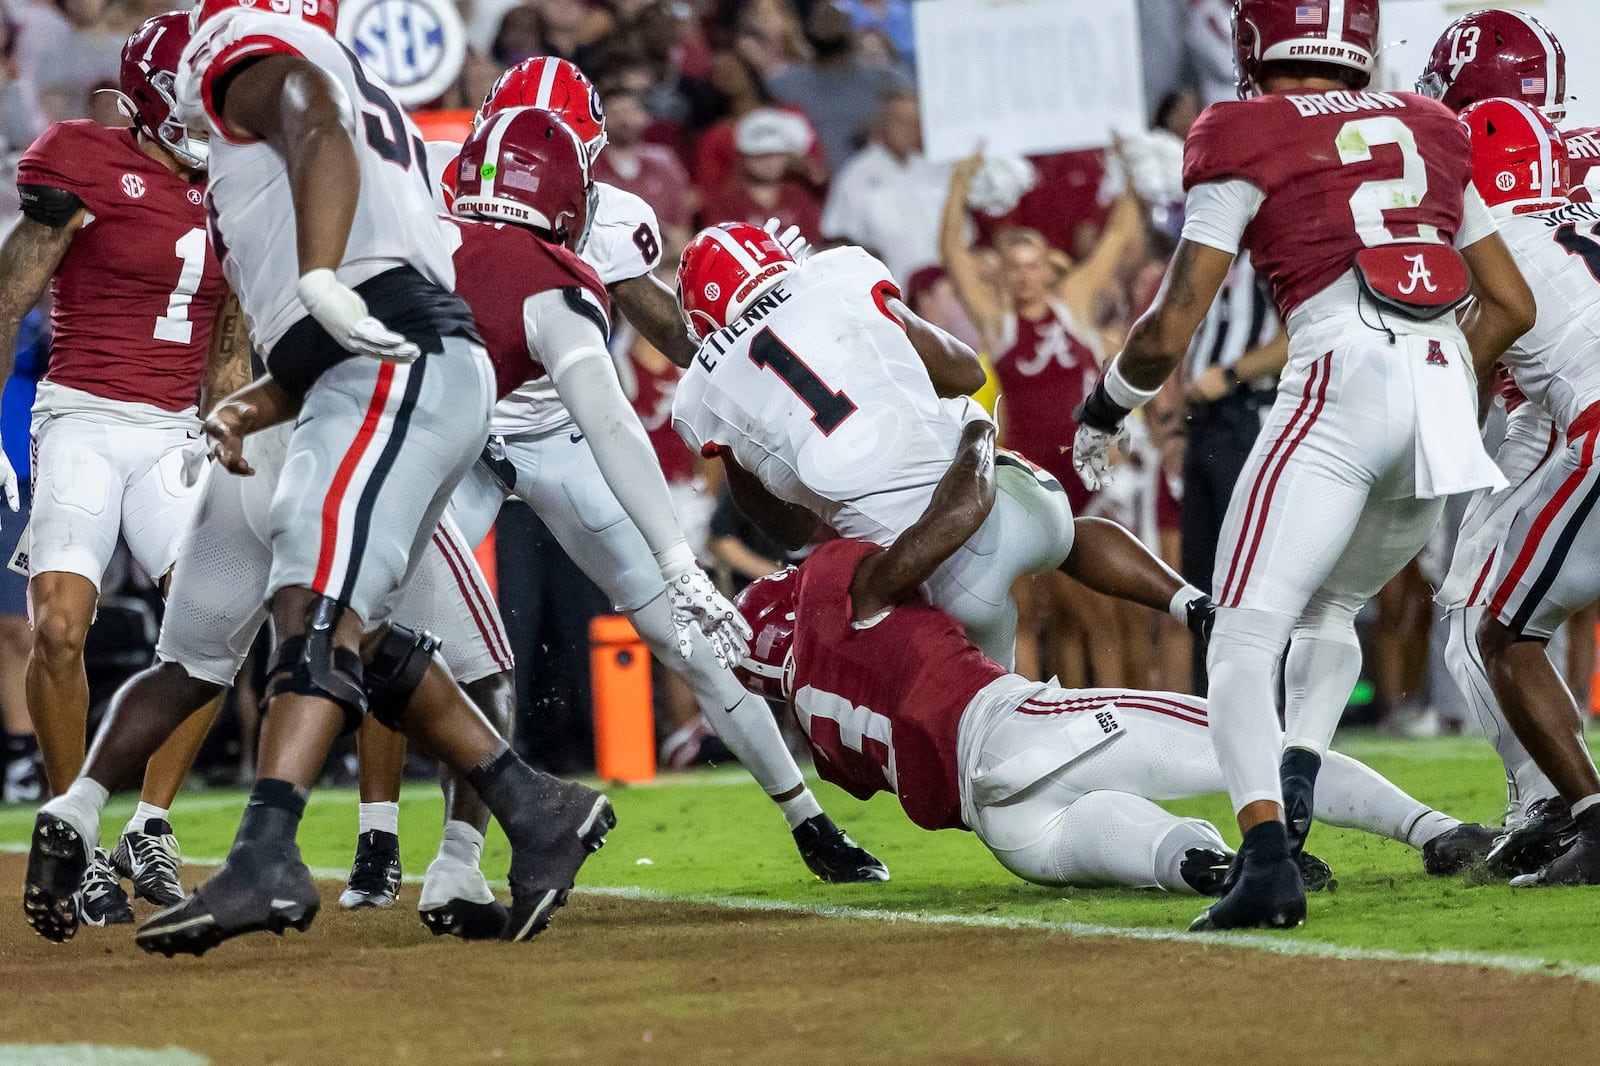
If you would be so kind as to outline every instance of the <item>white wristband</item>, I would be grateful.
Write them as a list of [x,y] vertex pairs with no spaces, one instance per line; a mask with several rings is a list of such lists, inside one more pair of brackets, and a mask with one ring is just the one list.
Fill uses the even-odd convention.
[[684,540],[679,540],[661,551],[653,554],[664,580],[670,582],[698,566],[695,555]]
[[1188,607],[1205,594],[1192,585],[1184,584],[1174,596],[1169,604],[1168,613],[1178,621],[1188,623]]
[[1107,397],[1119,406],[1131,411],[1136,410],[1154,398],[1160,391],[1160,387],[1148,390],[1138,388],[1127,381],[1120,371],[1120,357],[1111,364],[1104,377],[1103,383]]

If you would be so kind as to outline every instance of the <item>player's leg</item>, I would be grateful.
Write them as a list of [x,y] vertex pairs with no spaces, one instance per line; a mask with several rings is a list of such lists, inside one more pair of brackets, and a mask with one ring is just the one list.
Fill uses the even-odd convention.
[[565,551],[629,620],[658,660],[687,680],[708,723],[782,812],[807,866],[817,875],[834,882],[886,880],[889,872],[879,861],[853,843],[823,812],[784,742],[772,712],[760,698],[746,691],[730,670],[717,664],[712,648],[701,633],[690,634],[694,645],[687,660],[679,653],[666,590],[650,549],[601,476],[586,442],[572,442],[569,433],[562,431],[540,437],[506,440],[506,454],[519,473],[515,493],[534,509]]
[[357,733],[359,807],[356,848],[345,890],[340,894],[339,905],[345,909],[392,906],[397,902],[402,878],[398,831],[400,789],[407,750],[405,736],[385,727],[369,714],[362,722]]
[[1097,592],[1148,607],[1188,623],[1188,605],[1207,598],[1204,592],[1189,585],[1169,566],[1122,526],[1102,518],[1079,518],[1074,521],[1075,534],[1071,551],[1059,569]]

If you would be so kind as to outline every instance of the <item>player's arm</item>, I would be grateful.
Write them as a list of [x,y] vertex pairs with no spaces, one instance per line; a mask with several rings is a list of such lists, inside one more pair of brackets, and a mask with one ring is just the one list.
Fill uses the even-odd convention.
[[870,618],[912,596],[954,552],[964,545],[986,520],[995,502],[996,490],[994,461],[995,429],[991,423],[978,421],[967,424],[955,459],[938,484],[924,513],[885,551],[868,557],[859,565],[850,587],[855,620]]
[[0,386],[9,377],[14,362],[17,337],[22,320],[41,299],[75,235],[84,223],[85,210],[75,196],[58,190],[43,190],[70,198],[70,203],[63,203],[57,215],[52,215],[24,201],[24,213],[0,244]]
[[814,539],[820,520],[815,514],[803,507],[780,499],[771,493],[754,474],[744,468],[727,449],[720,452],[730,494],[740,512],[778,545],[789,551],[798,551]]
[[976,353],[966,344],[946,331],[918,316],[901,299],[891,298],[884,302],[888,310],[904,327],[908,338],[920,357],[939,396],[948,398],[973,394],[986,383],[986,374]]
[[199,400],[199,415],[205,419],[221,397],[226,397],[250,384],[252,377],[251,343],[243,312],[237,297],[230,291],[219,304],[212,330],[210,350]]
[[1090,254],[1062,280],[1058,291],[1077,320],[1086,323],[1095,320],[1095,303],[1100,294],[1115,283],[1117,273],[1144,242],[1143,209],[1138,197],[1130,188],[1117,198],[1103,233]]
[[689,338],[673,292],[651,272],[636,277],[613,283],[607,287],[609,294],[622,314],[641,335],[678,367],[687,369],[698,349]]
[[1508,248],[1496,232],[1460,250],[1471,272],[1473,297],[1461,317],[1460,324],[1471,351],[1479,381],[1486,384],[1493,381],[1495,365],[1508,348],[1534,325],[1538,313],[1535,299]]
[[939,245],[941,260],[950,277],[958,299],[979,330],[980,337],[986,345],[994,345],[1003,310],[994,293],[984,279],[978,259],[967,244],[965,233],[967,224],[966,204],[972,181],[983,163],[980,155],[956,163],[952,169],[951,181],[940,224]]
[[251,434],[290,420],[298,414],[302,400],[288,392],[271,376],[267,375],[224,397],[204,420],[203,429],[211,444],[211,456],[229,472],[239,476],[252,476],[255,470],[242,458],[244,438]]

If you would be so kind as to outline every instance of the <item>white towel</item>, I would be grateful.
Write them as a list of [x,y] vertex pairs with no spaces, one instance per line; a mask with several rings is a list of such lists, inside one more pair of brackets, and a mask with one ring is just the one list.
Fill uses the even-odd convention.
[[1484,448],[1477,420],[1476,386],[1469,357],[1452,342],[1433,340],[1424,336],[1402,336],[1397,339],[1396,356],[1406,361],[1411,377],[1416,419],[1415,446],[1415,486],[1418,499],[1432,499],[1483,490],[1499,491],[1509,483]]

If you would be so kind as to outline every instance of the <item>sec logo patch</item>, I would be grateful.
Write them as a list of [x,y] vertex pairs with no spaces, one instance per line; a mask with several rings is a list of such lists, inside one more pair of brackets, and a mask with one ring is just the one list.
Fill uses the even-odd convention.
[[713,282],[707,284],[704,289],[704,294],[707,299],[715,301],[720,295],[720,287],[717,283]]
[[146,186],[144,181],[140,176],[130,173],[125,173],[121,178],[121,186],[125,194],[131,198],[140,198],[146,193]]
[[1517,179],[1510,171],[1502,171],[1496,176],[1495,181],[1496,187],[1503,192],[1508,192],[1515,188]]

